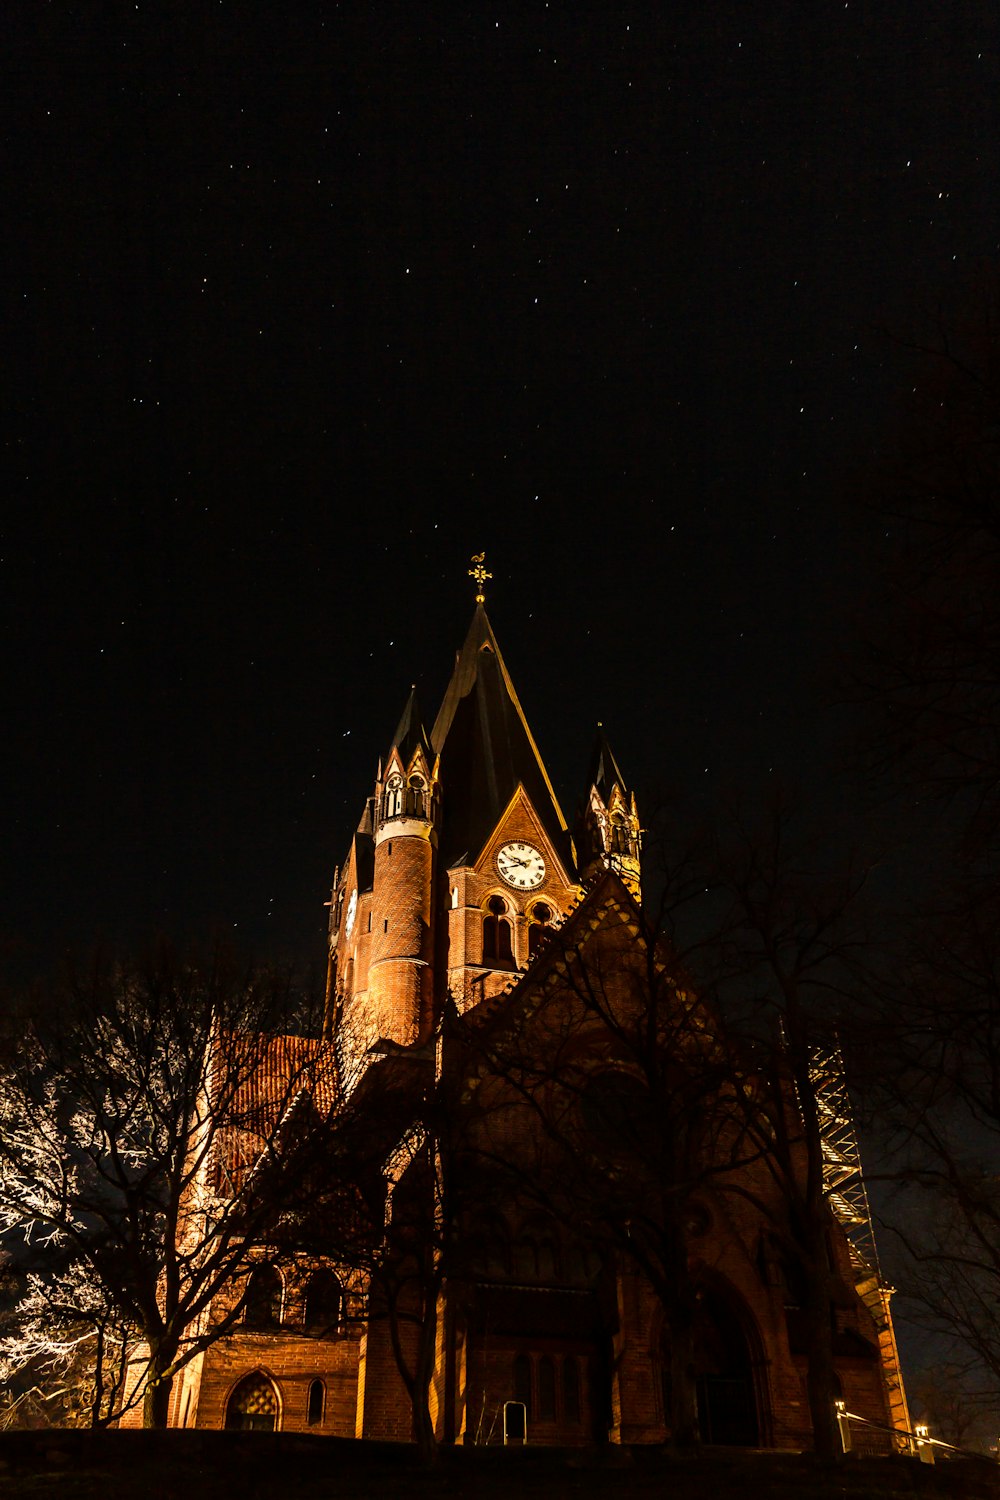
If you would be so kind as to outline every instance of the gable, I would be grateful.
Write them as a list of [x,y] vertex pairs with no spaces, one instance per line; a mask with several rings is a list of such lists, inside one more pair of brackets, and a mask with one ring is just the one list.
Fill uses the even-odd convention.
[[508,843],[523,842],[538,850],[544,858],[546,871],[544,884],[553,881],[565,887],[573,882],[549,832],[521,784],[519,783],[474,864],[478,874],[495,875],[497,853]]

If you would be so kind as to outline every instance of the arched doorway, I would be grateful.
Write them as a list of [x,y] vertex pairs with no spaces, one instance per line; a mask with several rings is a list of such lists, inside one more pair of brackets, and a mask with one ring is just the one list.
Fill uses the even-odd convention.
[[226,1430],[259,1431],[275,1431],[278,1426],[278,1403],[277,1394],[271,1381],[260,1370],[241,1380],[231,1394],[227,1403],[225,1424]]
[[709,1444],[755,1447],[760,1446],[760,1424],[756,1385],[749,1341],[741,1321],[730,1299],[706,1287],[699,1293],[695,1323],[695,1363],[699,1425],[702,1441]]

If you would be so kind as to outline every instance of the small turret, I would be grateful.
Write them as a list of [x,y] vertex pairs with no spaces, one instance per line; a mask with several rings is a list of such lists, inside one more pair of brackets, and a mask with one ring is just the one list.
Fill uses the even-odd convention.
[[414,688],[405,707],[376,786],[374,809],[374,861],[366,1027],[371,1041],[385,1038],[404,1046],[426,1039],[433,1025],[432,956],[434,866],[440,816],[440,795],[435,757],[423,725]]
[[641,839],[635,796],[628,790],[602,727],[599,723],[587,780],[588,790],[577,823],[577,842],[581,872],[585,880],[591,879],[603,868],[612,868],[636,898],[641,896],[640,869]]

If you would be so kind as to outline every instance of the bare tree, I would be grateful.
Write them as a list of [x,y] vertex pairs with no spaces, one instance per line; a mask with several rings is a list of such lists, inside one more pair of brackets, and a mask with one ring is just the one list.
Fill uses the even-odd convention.
[[320,1122],[315,1120],[302,1131],[298,1193],[287,1199],[280,1229],[281,1244],[298,1252],[320,1253],[362,1273],[368,1288],[369,1337],[386,1336],[411,1405],[413,1437],[425,1462],[434,1462],[438,1441],[429,1398],[438,1353],[438,1322],[445,1282],[461,1270],[464,1254],[462,1229],[489,1194],[483,1180],[464,1168],[470,1107],[459,1076],[437,1065],[444,1038],[439,1034],[436,1042],[411,1054],[393,1047],[372,1061],[355,1089]]
[[183,961],[162,947],[133,963],[98,962],[34,996],[15,1048],[5,1049],[0,1087],[0,1236],[33,1260],[56,1296],[60,1271],[68,1264],[91,1290],[91,1303],[78,1296],[78,1308],[110,1308],[142,1347],[143,1423],[165,1425],[172,1379],[184,1364],[231,1327],[243,1311],[240,1299],[216,1322],[207,1317],[214,1299],[245,1266],[249,1255],[273,1234],[293,1165],[281,1123],[324,1066],[322,1044],[287,1030],[301,1020],[301,998],[283,975],[241,969],[217,953],[204,962]]
[[892,986],[882,995],[896,1053],[896,1066],[869,1080],[869,1092],[895,1190],[890,1200],[900,1286],[913,1316],[932,1333],[952,1366],[962,1370],[964,1388],[994,1403],[1000,1390],[1000,1178],[996,1169],[1000,1143],[1000,925],[994,896],[977,881],[967,887],[960,902],[952,891],[943,908],[925,910],[906,932]]
[[[136,1344],[136,1335],[104,1288],[83,1264],[75,1263],[58,1274],[29,1274],[8,1331],[0,1339],[0,1376],[8,1386],[19,1383],[25,1393],[36,1392],[45,1399],[51,1418],[60,1425],[103,1427],[127,1410],[126,1384],[129,1366]],[[132,1400],[141,1399],[141,1391],[133,1393]]]

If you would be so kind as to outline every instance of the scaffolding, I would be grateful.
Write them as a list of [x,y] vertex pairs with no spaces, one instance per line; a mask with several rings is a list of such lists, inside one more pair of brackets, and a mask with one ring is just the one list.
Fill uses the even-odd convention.
[[890,1308],[892,1288],[885,1283],[880,1270],[867,1191],[863,1174],[857,1132],[846,1082],[843,1058],[838,1044],[813,1049],[810,1076],[822,1137],[824,1186],[828,1201],[847,1238],[856,1290],[870,1312],[877,1331],[893,1428],[902,1433],[909,1430],[909,1417]]

